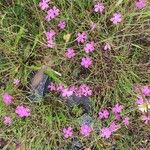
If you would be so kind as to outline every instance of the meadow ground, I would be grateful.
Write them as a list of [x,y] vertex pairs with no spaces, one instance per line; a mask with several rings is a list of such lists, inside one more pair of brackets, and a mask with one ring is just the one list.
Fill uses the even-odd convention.
[[[137,99],[148,101],[150,94],[149,90],[150,76],[150,10],[149,3],[146,4],[144,0],[137,1],[129,0],[104,0],[100,1],[88,0],[56,0],[44,1],[39,5],[39,0],[0,0],[0,95],[0,147],[6,150],[14,150],[18,149],[25,150],[63,150],[72,141],[73,137],[78,137],[78,140],[84,143],[82,149],[90,148],[94,150],[137,150],[141,148],[150,149],[150,117],[146,110],[143,112],[139,111]],[[29,79],[32,72],[39,69],[43,66],[45,55],[53,62],[48,74],[55,86],[61,83],[69,86],[74,85],[80,87],[80,85],[86,84],[84,95],[88,95],[91,103],[91,110],[89,116],[93,119],[91,125],[86,129],[81,129],[81,125],[78,120],[83,113],[82,108],[76,106],[72,109],[68,108],[62,100],[62,96],[55,90],[49,92],[43,97],[43,101],[38,103],[31,103],[27,96],[29,89]],[[25,109],[17,113],[16,107],[24,105]],[[70,94],[71,90],[68,87],[66,95]],[[69,130],[67,127],[73,127],[66,133],[63,129]],[[61,76],[57,75],[54,71],[60,72]],[[52,8],[47,17],[47,11]],[[109,115],[102,111],[106,109]],[[50,31],[46,37],[44,33]],[[19,83],[15,82],[14,79],[18,79]],[[142,116],[148,117],[145,120]],[[73,50],[66,49],[71,47]],[[112,124],[113,128],[109,129]],[[55,9],[54,6],[60,10]]]

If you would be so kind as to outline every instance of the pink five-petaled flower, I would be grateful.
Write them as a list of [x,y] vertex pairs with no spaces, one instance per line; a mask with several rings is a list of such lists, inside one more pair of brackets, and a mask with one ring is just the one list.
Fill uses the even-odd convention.
[[148,86],[143,86],[141,89],[143,94],[146,96],[150,96],[150,87]]
[[24,105],[21,105],[17,106],[17,107],[15,111],[16,114],[20,117],[21,117],[21,118],[30,116],[30,109],[26,107],[22,106]]
[[53,83],[52,83],[48,85],[48,89],[51,91],[56,91],[56,85]]
[[12,123],[12,118],[8,116],[5,116],[4,119],[4,121],[3,121],[5,125],[11,125]]
[[107,139],[111,136],[112,133],[108,127],[103,127],[105,128],[102,128],[100,132],[100,136]]
[[117,24],[121,22],[122,21],[122,17],[121,13],[114,13],[111,19],[109,20],[112,22],[114,23],[112,24]]
[[77,42],[80,43],[84,43],[87,39],[87,33],[85,32],[81,32],[83,33],[77,33]]
[[135,4],[136,9],[140,9],[138,10],[142,9],[147,6],[147,0],[136,0],[135,3]]
[[81,61],[81,66],[85,67],[86,68],[92,67],[91,66],[93,62],[91,58],[91,57],[86,56],[88,57],[83,57]]
[[13,98],[10,94],[6,93],[5,92],[2,96],[3,100],[3,102],[7,105],[11,104],[13,99]]
[[87,43],[84,48],[84,49],[86,53],[93,52],[95,49],[95,45],[94,41]]
[[58,25],[59,28],[63,30],[64,30],[66,26],[66,22],[61,20]]
[[96,5],[95,3],[94,10],[94,11],[99,13],[103,13],[105,8],[103,3],[99,3],[99,1]]
[[72,137],[73,133],[73,128],[71,127],[67,127],[69,128],[64,128],[63,131],[64,137],[67,138]]
[[110,125],[109,128],[109,129],[111,132],[115,132],[121,127],[118,125],[113,121]]
[[107,119],[109,117],[109,113],[107,109],[105,109],[101,111],[98,113],[100,119]]
[[41,0],[39,4],[39,7],[42,9],[40,10],[45,10],[50,6],[48,4],[49,0]]
[[82,95],[87,96],[91,96],[92,95],[92,91],[90,87],[88,85],[84,84],[80,85],[79,89],[79,93]]
[[52,7],[54,8],[50,8],[47,12],[47,16],[44,18],[48,21],[49,21],[55,18],[59,15],[60,10],[54,6]]
[[14,85],[17,86],[19,85],[20,81],[19,79],[14,79],[13,82]]
[[146,150],[146,148],[142,147],[140,147],[139,150]]
[[150,116],[144,115],[142,116],[142,120],[143,120],[145,124],[149,124],[150,122]]
[[136,103],[137,105],[141,105],[144,104],[144,101],[141,95],[136,96],[138,97]]
[[128,126],[129,124],[129,117],[128,116],[124,118],[122,122],[125,126]]
[[73,95],[73,91],[72,91],[68,88],[64,88],[66,89],[63,89],[61,94],[63,98],[64,97],[71,97],[69,96]]
[[72,48],[68,48],[66,53],[65,54],[66,57],[70,59],[74,57],[75,55],[75,53],[73,49]]
[[86,137],[89,136],[92,131],[92,129],[89,125],[83,124],[80,129],[80,133],[84,136]]
[[112,111],[114,114],[121,113],[123,108],[123,106],[118,104],[116,104],[112,109]]
[[105,43],[103,48],[106,52],[106,50],[111,50],[111,45],[109,43]]
[[49,31],[45,33],[47,40],[51,40],[56,34],[56,32],[54,30],[50,29]]

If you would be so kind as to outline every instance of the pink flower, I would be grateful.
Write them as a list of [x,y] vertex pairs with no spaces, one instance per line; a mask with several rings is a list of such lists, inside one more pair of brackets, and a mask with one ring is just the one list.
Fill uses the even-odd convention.
[[65,85],[61,83],[59,84],[58,84],[56,88],[58,92],[63,92],[61,91],[65,89]]
[[20,82],[20,80],[18,79],[14,79],[13,84],[16,86],[18,86]]
[[120,114],[116,114],[118,113],[114,114],[115,116],[115,120],[120,121],[121,119],[121,118]]
[[51,91],[56,91],[56,85],[54,83],[50,83],[52,84],[48,85],[48,89]]
[[44,18],[48,21],[49,21],[55,18],[59,15],[60,10],[54,6],[54,7],[48,10],[47,12],[47,16]]
[[105,43],[104,46],[104,50],[111,50],[111,45],[109,43]]
[[91,67],[92,63],[92,59],[91,58],[87,56],[88,57],[83,57],[81,61],[81,66],[86,67],[84,68],[88,68]]
[[150,96],[150,87],[148,86],[143,86],[142,89],[141,89],[143,94],[147,96]]
[[50,29],[49,31],[45,33],[47,40],[51,40],[56,34],[56,32],[54,30]]
[[116,104],[112,109],[112,111],[114,114],[119,113],[121,113],[123,108],[123,106],[118,104]]
[[95,49],[95,44],[92,40],[92,42],[87,43],[84,48],[84,49],[86,53],[93,52]]
[[142,147],[140,147],[139,150],[146,150],[146,148]]
[[109,129],[111,132],[115,132],[121,127],[119,125],[115,124],[114,120],[110,125],[109,128]]
[[40,10],[45,10],[50,6],[48,4],[49,0],[41,0],[39,4],[39,7],[42,9]]
[[102,128],[100,132],[100,136],[105,138],[108,139],[111,135],[112,133],[108,127],[103,127],[105,128]]
[[2,95],[3,101],[6,105],[10,105],[12,103],[13,97],[7,93],[5,93]]
[[103,3],[99,3],[99,1],[94,7],[94,11],[99,13],[103,13],[105,8]]
[[102,119],[107,119],[109,117],[109,113],[107,109],[103,109],[105,110],[99,112],[98,115],[99,113],[99,118]]
[[86,32],[81,32],[83,33],[77,33],[77,42],[79,43],[83,43],[87,40],[87,36]]
[[64,128],[63,131],[64,137],[67,138],[72,137],[73,133],[73,128],[71,127],[67,127],[69,128]]
[[12,120],[11,117],[7,116],[5,116],[4,119],[4,121],[3,121],[5,125],[11,125],[12,124]]
[[143,114],[142,119],[146,125],[147,124],[150,123],[150,116],[144,115]]
[[47,47],[50,48],[54,48],[55,44],[54,40],[52,39],[51,39],[47,41]]
[[91,30],[92,32],[95,28],[96,29],[97,26],[96,23],[92,22],[91,23],[90,28],[91,26]]
[[80,133],[84,136],[86,137],[89,136],[92,131],[92,128],[88,125],[82,125],[80,129]]
[[74,57],[75,55],[75,53],[73,49],[72,48],[68,48],[66,54],[65,52],[66,57],[70,59]]
[[128,126],[129,124],[129,117],[128,116],[124,118],[122,122],[125,126]]
[[66,22],[64,21],[60,21],[58,25],[59,28],[63,30],[64,30],[66,26]]
[[117,24],[121,22],[122,22],[122,17],[121,13],[114,13],[112,18],[109,20],[113,22],[113,24]]
[[140,9],[138,10],[142,9],[147,6],[148,2],[147,4],[147,0],[136,0],[135,3],[135,5],[136,9]]
[[61,94],[63,98],[64,97],[71,97],[69,96],[73,95],[73,91],[72,91],[67,88],[66,88],[64,89],[63,89]]
[[92,91],[88,85],[84,84],[82,84],[79,88],[79,93],[80,91],[81,95],[87,96],[91,96],[92,95]]
[[140,105],[144,104],[144,101],[141,95],[138,95],[138,100],[137,98],[136,104]]
[[21,105],[17,106],[17,107],[15,111],[16,114],[20,117],[21,117],[21,118],[30,116],[30,109],[26,107],[22,106],[24,105]]

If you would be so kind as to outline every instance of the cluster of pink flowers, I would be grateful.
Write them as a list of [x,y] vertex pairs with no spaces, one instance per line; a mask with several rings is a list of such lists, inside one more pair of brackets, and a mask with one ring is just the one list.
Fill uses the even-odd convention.
[[56,45],[55,44],[54,39],[56,34],[54,30],[50,29],[49,31],[45,33],[47,41],[47,47],[52,48]]
[[135,0],[135,3],[136,9],[140,9],[138,10],[145,8],[146,7],[148,3],[147,0]]
[[[83,124],[82,126],[81,124],[80,131],[81,135],[85,137],[91,136],[90,135],[93,129],[92,128],[90,125]],[[71,138],[73,135],[73,128],[70,126],[68,127],[63,128],[63,134],[64,138]]]
[[48,86],[48,88],[51,92],[52,91],[60,92],[62,97],[69,97],[74,94],[77,96],[81,97],[82,96],[92,96],[92,92],[91,88],[87,85],[86,84],[82,84],[79,86],[73,86],[75,85],[68,87],[66,87],[62,84],[57,84],[59,85],[52,83]]
[[95,4],[94,7],[94,11],[101,14],[104,12],[105,8],[104,4],[99,2]]
[[[118,104],[117,104],[113,106],[111,110],[112,110],[112,113],[115,117],[114,121],[107,127],[103,127],[100,131],[100,136],[107,139],[108,138],[115,132],[120,128],[120,125],[118,125],[117,126],[116,121],[120,121],[121,119],[121,115],[119,114],[121,114],[123,110],[123,106]],[[106,109],[102,109],[98,114],[99,119],[103,120],[102,121],[109,118],[110,114],[110,112]],[[126,128],[129,124],[129,118],[127,115],[126,117],[122,119],[122,124],[126,126]]]
[[70,59],[74,57],[75,56],[75,52],[73,48],[67,48],[67,52],[65,53],[66,57]]
[[94,41],[87,43],[84,48],[84,49],[86,53],[93,52],[95,49],[95,45]]

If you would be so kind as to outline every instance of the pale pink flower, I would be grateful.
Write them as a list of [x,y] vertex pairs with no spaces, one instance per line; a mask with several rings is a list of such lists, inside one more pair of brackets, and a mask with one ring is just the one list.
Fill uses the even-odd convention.
[[55,44],[54,40],[52,39],[51,39],[47,41],[47,47],[50,48],[54,48]]
[[111,132],[115,132],[121,127],[118,125],[113,121],[110,125],[109,128],[109,129]]
[[88,57],[83,57],[81,61],[81,66],[85,67],[86,68],[92,67],[91,66],[93,62],[91,58],[91,57],[86,56]]
[[101,111],[98,113],[100,119],[107,119],[109,117],[109,113],[107,109],[105,109]]
[[47,16],[44,18],[48,21],[49,21],[55,18],[59,15],[60,10],[54,6],[52,7],[54,8],[50,8],[47,12]]
[[104,48],[102,49],[107,50],[111,50],[111,45],[109,43],[105,43],[104,46]]
[[3,101],[6,105],[10,105],[11,104],[13,99],[14,99],[10,94],[6,93],[5,93],[2,95]]
[[140,147],[139,150],[146,150],[146,148],[142,147]]
[[66,89],[63,89],[61,94],[63,98],[64,97],[71,97],[69,96],[73,95],[73,91],[69,90],[69,88],[64,88]]
[[87,39],[87,33],[85,32],[80,32],[82,33],[77,33],[77,42],[80,43],[84,43]]
[[88,85],[84,84],[82,84],[81,86],[80,84],[79,91],[81,94],[82,95],[87,96],[91,96],[92,95],[92,91],[90,87]]
[[103,13],[105,9],[105,7],[103,3],[97,2],[99,3],[95,4],[94,9],[94,11],[99,13]]
[[92,131],[92,129],[89,125],[85,125],[85,124],[81,126],[80,131],[81,134],[86,137],[90,135]]
[[145,124],[149,124],[150,122],[150,116],[144,115],[142,116],[142,120],[143,120]]
[[8,116],[5,116],[4,119],[4,121],[3,121],[5,125],[11,125],[12,123],[12,118]]
[[123,106],[118,104],[116,104],[112,109],[112,111],[114,114],[119,113],[121,113],[123,108]]
[[94,41],[90,41],[92,42],[87,43],[84,48],[85,52],[87,53],[92,52],[95,50],[95,45]]
[[54,30],[50,29],[49,31],[45,33],[47,40],[51,40],[56,34],[56,32]]
[[58,25],[59,28],[63,30],[64,30],[66,26],[66,22],[61,20]]
[[21,105],[17,106],[17,107],[15,111],[16,114],[20,117],[21,117],[21,118],[30,116],[30,109],[26,107],[22,106],[24,105]]
[[45,10],[50,6],[48,4],[49,0],[41,0],[39,4],[39,7],[42,9],[40,10]]
[[105,128],[102,128],[100,132],[100,136],[107,139],[111,136],[112,133],[108,127],[103,127]]
[[146,96],[150,96],[150,87],[148,86],[143,86],[141,90],[142,90],[142,93]]
[[135,3],[135,5],[136,9],[140,9],[138,10],[142,9],[147,6],[148,2],[147,4],[147,0],[136,0]]
[[14,79],[13,84],[16,86],[18,86],[20,82],[20,80],[18,79]]
[[48,85],[48,89],[51,91],[56,91],[56,85],[53,83],[52,83]]
[[91,31],[95,30],[97,26],[97,24],[93,22],[91,22],[90,27],[91,27]]
[[73,128],[71,127],[67,127],[69,128],[64,128],[63,131],[64,137],[67,138],[72,137],[73,133]]
[[128,116],[124,118],[122,122],[125,126],[128,126],[129,124],[129,117]]
[[72,48],[68,48],[66,53],[65,54],[66,57],[70,59],[74,57],[75,56],[75,52]]
[[122,14],[120,13],[114,13],[111,19],[109,20],[112,22],[114,23],[112,24],[117,24],[121,22],[122,22]]

